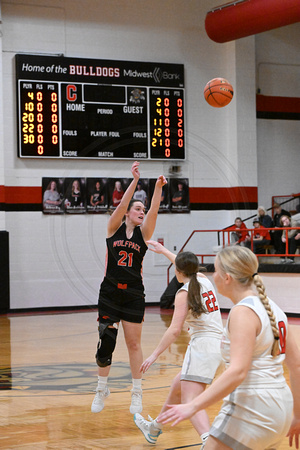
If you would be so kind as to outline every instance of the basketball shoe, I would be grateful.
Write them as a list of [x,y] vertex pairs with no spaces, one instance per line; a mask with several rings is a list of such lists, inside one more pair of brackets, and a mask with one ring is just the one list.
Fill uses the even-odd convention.
[[107,386],[102,390],[96,389],[96,394],[92,403],[91,410],[94,414],[95,413],[101,412],[104,407],[104,399],[109,396],[110,392]]
[[146,420],[141,414],[137,413],[134,416],[134,421],[136,425],[141,431],[144,435],[147,441],[152,444],[156,444],[158,438],[161,433],[162,435],[162,430],[156,426],[155,420],[153,420],[149,415],[148,417],[149,421]]
[[133,414],[142,412],[143,407],[142,406],[142,389],[132,389],[131,392],[131,398],[130,413]]

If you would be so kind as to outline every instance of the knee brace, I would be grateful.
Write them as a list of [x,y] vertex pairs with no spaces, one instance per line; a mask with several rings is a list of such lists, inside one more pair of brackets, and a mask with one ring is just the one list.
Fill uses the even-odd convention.
[[100,323],[99,326],[99,341],[97,347],[97,351],[95,356],[98,367],[105,367],[111,365],[112,359],[112,354],[115,348],[118,331],[118,329],[114,328],[109,328],[110,324],[106,324]]

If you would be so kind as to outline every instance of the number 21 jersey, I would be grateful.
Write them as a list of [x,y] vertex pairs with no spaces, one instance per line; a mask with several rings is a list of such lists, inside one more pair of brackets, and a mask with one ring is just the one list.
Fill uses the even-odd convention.
[[115,233],[114,235],[106,239],[107,247],[107,251],[106,272],[105,277],[113,284],[123,283],[128,285],[128,287],[133,287],[143,289],[142,276],[142,265],[144,256],[147,250],[147,246],[143,238],[141,230],[139,226],[135,227],[132,235],[130,239],[127,238],[126,233],[126,224],[124,222]]

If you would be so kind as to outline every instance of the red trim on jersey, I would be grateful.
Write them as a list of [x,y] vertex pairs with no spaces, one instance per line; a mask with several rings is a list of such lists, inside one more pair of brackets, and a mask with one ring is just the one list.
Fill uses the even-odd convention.
[[106,276],[107,271],[108,259],[108,249],[106,248],[105,263],[104,275]]

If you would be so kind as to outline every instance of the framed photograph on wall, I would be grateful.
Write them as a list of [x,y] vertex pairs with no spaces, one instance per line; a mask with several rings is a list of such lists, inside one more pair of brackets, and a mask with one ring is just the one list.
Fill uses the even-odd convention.
[[101,213],[106,213],[108,210],[108,206],[107,183],[107,178],[86,178],[86,208],[88,213],[98,214]]
[[85,178],[74,177],[72,178],[65,178],[65,201],[64,199],[65,212],[69,214],[81,214],[86,212],[86,182]]
[[149,180],[147,179],[139,179],[136,189],[133,195],[133,199],[141,201],[145,206],[145,209],[148,210],[149,206]]
[[176,179],[178,178],[173,178],[169,180],[170,198],[171,212],[182,213],[186,213],[190,212],[189,191],[189,179],[185,178]]
[[108,200],[109,209],[112,210],[116,209],[116,208],[120,203],[123,196],[127,188],[131,181],[131,179],[125,178],[108,178],[107,184]]
[[[161,213],[170,213],[169,189],[169,180],[167,184],[163,186],[160,204],[158,212]],[[150,179],[149,182],[149,195],[150,199],[149,200],[149,204],[150,204],[153,194],[155,187],[155,186],[157,179]]]
[[42,179],[42,184],[43,206],[43,213],[48,214],[64,214],[64,178],[52,178],[46,177]]

